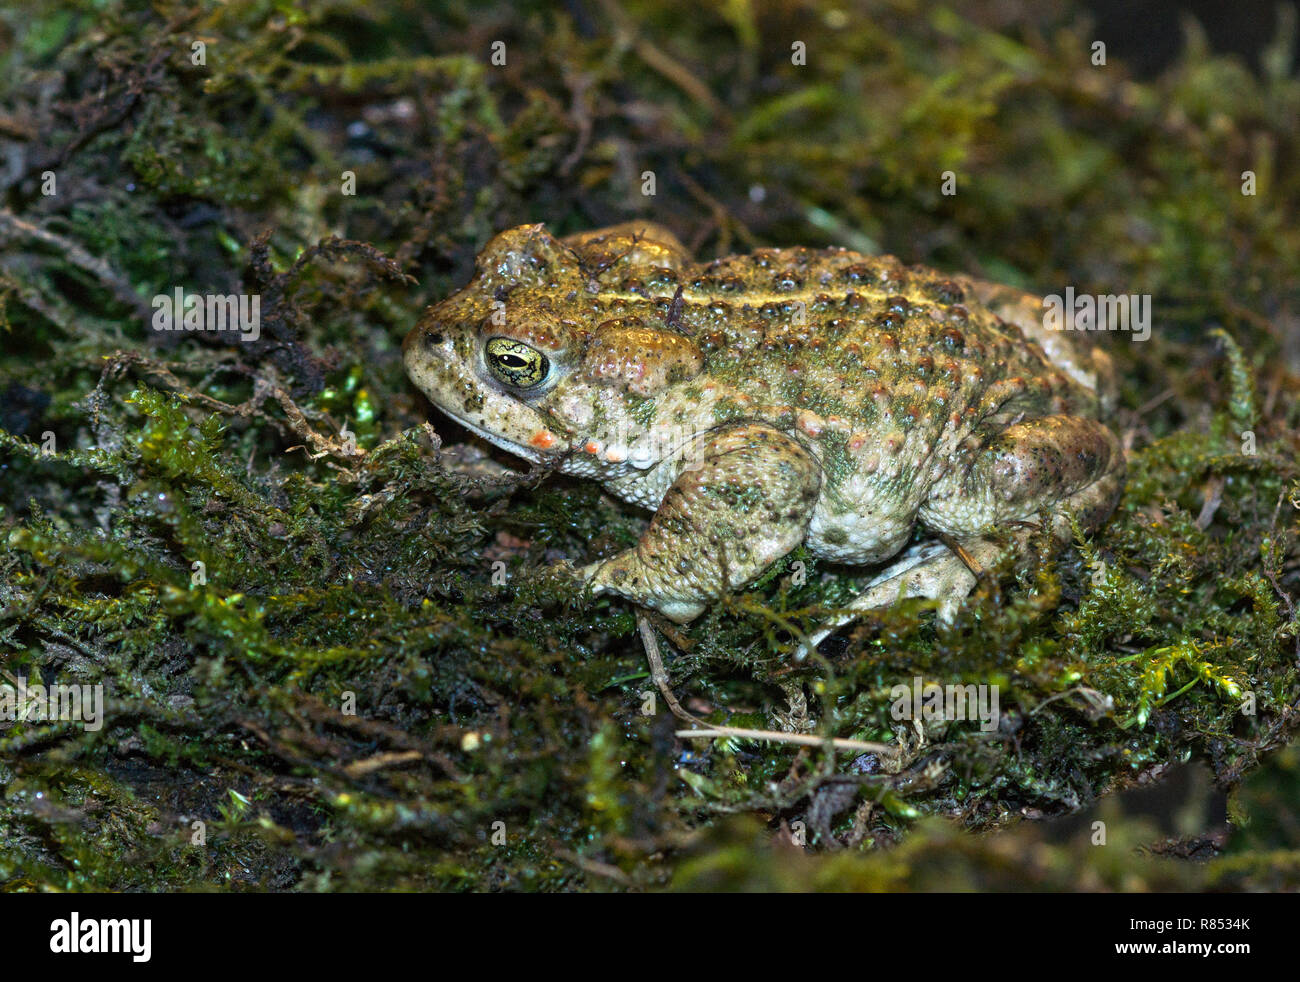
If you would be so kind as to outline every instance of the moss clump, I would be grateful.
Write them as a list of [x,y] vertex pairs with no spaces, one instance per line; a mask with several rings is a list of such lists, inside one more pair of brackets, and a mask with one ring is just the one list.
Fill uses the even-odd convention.
[[[0,663],[6,683],[102,685],[103,725],[0,719],[0,886],[4,889],[638,889],[669,886],[1276,888],[1299,882],[1284,822],[1291,753],[1260,759],[1289,739],[1297,696],[1298,367],[1285,335],[1300,279],[1300,148],[1289,126],[1300,100],[1286,24],[1259,78],[1190,37],[1184,57],[1156,80],[1090,65],[1084,22],[1054,6],[1011,30],[950,10],[887,10],[867,21],[738,5],[707,9],[649,0],[575,19],[543,4],[434,5],[183,6],[55,1],[0,13],[0,139],[13,145],[0,215]],[[647,519],[579,481],[502,470],[420,400],[402,373],[399,343],[424,306],[465,281],[476,249],[497,229],[542,220],[560,234],[640,216],[667,223],[707,257],[763,244],[846,245],[1041,289],[1152,294],[1157,326],[1148,341],[1105,335],[1124,381],[1118,424],[1131,448],[1129,487],[1110,525],[1064,550],[1043,542],[1028,569],[991,568],[957,622],[939,629],[923,601],[875,613],[797,663],[791,647],[855,593],[863,573],[820,565],[802,551],[687,629],[671,629],[668,671],[686,708],[707,722],[888,744],[872,753],[729,739],[682,742],[651,680],[630,608],[580,596],[552,563],[590,561],[634,544]],[[1232,834],[1206,825],[1157,857],[1152,828],[1112,815],[1114,848],[1098,852],[1077,836],[1036,849],[1054,827],[1025,821],[1095,807],[1194,758],[1232,795]],[[151,297],[175,290],[261,297],[261,337],[153,332]],[[920,683],[997,686],[1000,722],[895,720],[892,692]],[[764,848],[771,838],[801,841],[816,857]],[[791,35],[817,56],[790,62]]]

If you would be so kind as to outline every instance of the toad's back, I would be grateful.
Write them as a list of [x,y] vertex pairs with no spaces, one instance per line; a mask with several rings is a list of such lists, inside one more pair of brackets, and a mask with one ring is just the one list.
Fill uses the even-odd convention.
[[623,274],[615,281],[602,277],[600,292],[589,298],[591,320],[668,325],[695,341],[705,357],[704,376],[744,394],[736,413],[792,423],[802,411],[806,425],[871,429],[920,427],[934,432],[989,415],[1076,413],[1098,414],[1098,391],[1114,384],[1103,354],[1075,347],[1069,335],[1053,334],[1041,327],[1036,297],[963,277],[950,277],[923,267],[906,267],[892,256],[868,256],[842,249],[765,249],[704,264],[685,263],[676,268],[618,263],[616,255],[590,254],[597,268],[606,262]]

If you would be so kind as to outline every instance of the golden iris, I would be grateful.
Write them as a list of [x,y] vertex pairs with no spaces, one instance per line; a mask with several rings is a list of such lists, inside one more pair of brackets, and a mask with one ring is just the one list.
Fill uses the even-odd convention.
[[526,389],[535,387],[545,380],[549,369],[549,360],[543,353],[522,342],[513,339],[497,337],[489,340],[486,347],[486,362],[493,376],[503,383],[517,388]]

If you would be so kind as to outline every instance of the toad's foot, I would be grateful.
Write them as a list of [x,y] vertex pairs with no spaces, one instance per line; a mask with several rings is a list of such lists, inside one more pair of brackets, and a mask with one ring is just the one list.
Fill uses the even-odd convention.
[[[1015,555],[1026,555],[1032,531],[1028,509],[1041,498],[1041,484],[1046,481],[1071,491],[1049,517],[1048,530],[1058,542],[1068,542],[1073,531],[1069,517],[1074,514],[1083,528],[1094,528],[1113,510],[1121,489],[1125,467],[1124,456],[1113,434],[1093,421],[1054,417],[1011,427],[967,475],[947,486],[927,504],[931,528],[944,529],[954,548],[935,542],[914,545],[880,575],[829,626],[814,633],[796,652],[796,660],[803,660],[831,632],[855,619],[858,613],[916,596],[940,601],[938,620],[950,624],[961,602],[976,585],[976,572],[996,563],[1005,547],[990,537],[998,526],[961,525],[965,516],[991,514],[1001,517]],[[982,482],[987,485],[985,508],[971,508]],[[1051,437],[1079,452],[1058,455]]]
[[[899,600],[917,597],[941,601],[937,615],[940,623],[951,623],[962,601],[976,585],[976,575],[962,558],[942,542],[923,542],[912,546],[866,585],[865,591],[840,610],[830,622],[810,635],[795,653],[795,661],[802,661],[824,640],[836,630],[853,621],[863,612],[892,605]],[[969,559],[983,567],[995,563],[1004,547],[992,541],[982,539],[960,543]]]

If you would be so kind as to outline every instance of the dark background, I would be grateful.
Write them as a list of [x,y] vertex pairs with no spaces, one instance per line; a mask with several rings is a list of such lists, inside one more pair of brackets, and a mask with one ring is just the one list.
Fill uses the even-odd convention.
[[1098,37],[1108,44],[1108,55],[1124,60],[1137,77],[1148,78],[1158,73],[1174,59],[1184,43],[1182,20],[1187,15],[1194,17],[1205,30],[1213,52],[1239,54],[1256,72],[1260,69],[1259,52],[1275,38],[1278,22],[1278,4],[1270,0],[1197,0],[1183,3],[1159,2],[1155,0],[1087,0],[1080,5],[1093,12],[1098,29]]

